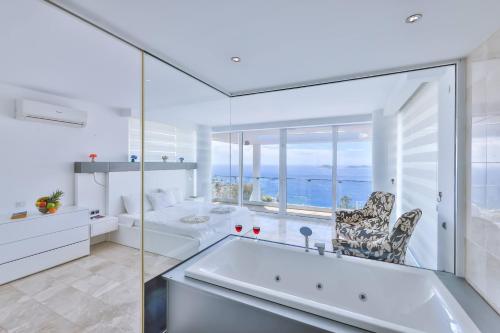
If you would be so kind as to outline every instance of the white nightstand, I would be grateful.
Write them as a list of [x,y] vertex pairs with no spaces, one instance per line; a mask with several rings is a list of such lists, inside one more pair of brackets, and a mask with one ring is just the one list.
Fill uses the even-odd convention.
[[93,219],[90,220],[90,229],[91,237],[93,237],[101,235],[118,230],[118,217],[112,216],[104,216],[104,217]]

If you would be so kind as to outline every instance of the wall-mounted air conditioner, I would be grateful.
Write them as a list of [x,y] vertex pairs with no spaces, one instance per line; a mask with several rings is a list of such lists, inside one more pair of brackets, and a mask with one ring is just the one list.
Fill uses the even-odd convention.
[[87,113],[85,112],[61,106],[23,99],[23,100],[16,100],[16,119],[41,122],[74,127],[85,127],[87,122]]

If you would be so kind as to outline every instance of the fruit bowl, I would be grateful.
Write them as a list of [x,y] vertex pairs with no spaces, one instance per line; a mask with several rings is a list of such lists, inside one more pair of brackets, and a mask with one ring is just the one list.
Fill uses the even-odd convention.
[[42,214],[51,214],[56,213],[61,204],[60,203],[60,198],[62,197],[63,193],[64,192],[58,190],[58,191],[54,192],[51,196],[46,196],[38,198],[35,204],[35,205]]

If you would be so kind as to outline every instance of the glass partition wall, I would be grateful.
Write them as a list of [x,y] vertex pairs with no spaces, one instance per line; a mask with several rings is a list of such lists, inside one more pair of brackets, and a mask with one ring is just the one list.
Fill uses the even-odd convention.
[[[239,140],[235,135],[214,133],[212,127],[229,127],[230,112],[228,97],[194,78],[152,57],[144,55],[144,139],[142,156],[144,160],[143,191],[144,208],[141,227],[143,231],[144,314],[145,332],[159,332],[165,330],[165,312],[159,313],[164,301],[164,294],[159,292],[165,285],[162,274],[179,263],[230,234],[234,227],[232,220],[236,213],[242,219],[250,219],[250,215],[230,207],[238,204],[239,179],[237,161],[233,156],[238,149]],[[138,127],[140,122],[133,122],[132,126]]]
[[[390,262],[428,268],[452,271],[453,251],[445,246],[454,238],[453,229],[440,230],[440,221],[454,212],[440,206],[436,198],[454,197],[454,188],[445,186],[446,169],[454,168],[454,161],[441,153],[454,150],[453,136],[437,135],[446,113],[454,114],[453,97],[443,92],[454,83],[453,68],[424,72],[419,76],[402,74],[344,84],[334,84],[238,97],[229,97],[164,63],[146,56],[144,88],[144,217],[142,226],[144,236],[145,324],[154,326],[156,322],[148,321],[148,305],[155,302],[154,291],[165,271],[230,234],[305,247],[304,228],[310,229],[309,246],[324,243],[327,251],[340,251],[344,254],[377,260],[386,260],[368,252],[356,251],[356,244],[371,241],[360,237],[364,233],[378,233],[381,242],[390,242],[392,232],[402,231],[399,217],[409,214],[416,217],[406,236],[404,256]],[[341,100],[339,89],[358,90],[362,94],[378,86],[378,105],[372,100],[369,107],[357,105],[353,100]],[[345,217],[350,215],[362,217],[360,221]],[[426,192],[416,191],[419,186],[426,186]],[[402,82],[409,83],[405,89],[401,89]],[[130,127],[139,125],[131,120]]]

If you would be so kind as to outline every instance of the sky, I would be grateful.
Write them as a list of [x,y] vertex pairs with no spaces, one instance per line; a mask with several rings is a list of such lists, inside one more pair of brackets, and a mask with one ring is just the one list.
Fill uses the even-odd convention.
[[[331,165],[332,161],[331,143],[315,143],[313,144],[289,144],[287,152],[287,161],[288,165],[314,166]],[[364,142],[342,142],[338,144],[338,153],[337,157],[339,166],[371,165],[372,161],[371,156],[371,142],[366,141]],[[227,165],[229,160],[229,150],[227,144],[215,141],[212,141],[212,165]],[[261,147],[261,165],[278,165],[279,159],[279,149],[278,145],[266,145]],[[244,154],[244,165],[252,165],[252,160],[251,152]],[[238,158],[238,146],[233,144],[232,159],[236,164]]]

